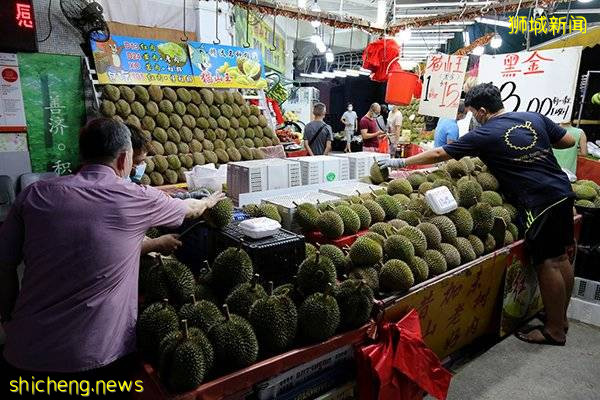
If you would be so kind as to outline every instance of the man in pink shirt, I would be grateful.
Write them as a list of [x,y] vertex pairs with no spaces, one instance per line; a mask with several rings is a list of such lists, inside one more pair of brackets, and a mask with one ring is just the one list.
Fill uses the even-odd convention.
[[[125,181],[132,169],[132,148],[129,130],[123,123],[108,119],[96,119],[83,128],[80,137],[80,153],[84,166],[77,174],[34,183],[26,188],[18,197],[7,219],[0,228],[0,316],[7,335],[4,357],[9,366],[20,372],[35,372],[41,377],[50,373],[81,374],[76,376],[96,376],[93,371],[108,371],[136,349],[135,331],[137,314],[139,259],[144,233],[152,226],[179,226],[185,218],[199,217],[206,209],[214,206],[224,196],[220,193],[201,200],[176,200],[153,188]],[[24,274],[19,291],[16,268],[22,260],[25,265]]]

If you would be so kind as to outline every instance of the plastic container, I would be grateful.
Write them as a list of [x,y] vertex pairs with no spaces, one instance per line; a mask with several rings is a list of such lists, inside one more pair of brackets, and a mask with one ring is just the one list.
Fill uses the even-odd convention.
[[272,219],[264,217],[254,218],[248,219],[239,223],[239,227],[243,234],[253,239],[261,239],[267,237],[273,236],[278,232],[281,227],[280,223]]
[[418,75],[410,72],[398,70],[400,71],[393,71],[389,72],[385,99],[386,103],[396,105],[409,105],[411,102],[414,94],[416,90],[417,82],[419,79]]
[[454,197],[450,191],[446,186],[440,186],[440,187],[432,189],[426,192],[425,195],[426,200],[431,209],[438,215],[442,215],[452,211],[456,209],[458,205]]
[[302,184],[304,185],[317,184],[336,181],[341,181],[350,179],[349,174],[349,160],[345,158],[321,155],[322,156],[314,156],[298,157],[293,160],[300,162],[301,168]]

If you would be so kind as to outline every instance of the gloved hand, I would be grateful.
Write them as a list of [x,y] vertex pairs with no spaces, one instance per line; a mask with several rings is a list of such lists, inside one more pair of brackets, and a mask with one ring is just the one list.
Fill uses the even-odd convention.
[[377,162],[380,168],[401,168],[405,167],[405,159],[403,158],[396,158],[394,159],[386,159],[378,160]]

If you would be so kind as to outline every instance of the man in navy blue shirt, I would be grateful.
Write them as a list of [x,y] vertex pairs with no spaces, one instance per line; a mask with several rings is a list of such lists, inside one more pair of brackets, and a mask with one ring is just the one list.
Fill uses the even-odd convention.
[[487,83],[475,86],[466,95],[465,104],[481,125],[454,142],[409,158],[384,160],[379,162],[381,167],[402,167],[410,165],[429,164],[470,156],[479,157],[499,181],[502,191],[511,202],[518,206],[525,230],[525,238],[528,250],[536,269],[541,293],[547,316],[545,324],[516,334],[519,339],[532,343],[564,345],[568,326],[566,311],[573,286],[573,268],[567,255],[567,248],[573,244],[573,205],[574,197],[569,180],[556,161],[552,150],[573,147],[574,139],[566,131],[541,114],[528,112],[505,112],[499,89]]

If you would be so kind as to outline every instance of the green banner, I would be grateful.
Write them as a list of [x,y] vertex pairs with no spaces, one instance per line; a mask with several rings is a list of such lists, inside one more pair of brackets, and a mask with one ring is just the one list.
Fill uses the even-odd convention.
[[28,142],[33,172],[41,172],[54,171],[61,175],[68,174],[75,170],[79,161],[78,135],[81,127],[85,122],[85,112],[83,86],[80,57],[38,53],[20,53],[18,56],[27,125]]
[[[278,33],[273,31],[273,26],[264,21],[260,16],[253,12],[250,13],[250,22],[248,32],[248,43],[246,43],[247,11],[238,7],[234,7],[235,22],[235,42],[237,46],[241,46],[248,45],[252,48],[259,49],[262,55],[262,59],[265,66],[280,73],[285,73],[285,57],[286,41],[284,36]],[[273,40],[273,33],[275,34],[275,50],[272,50]]]

